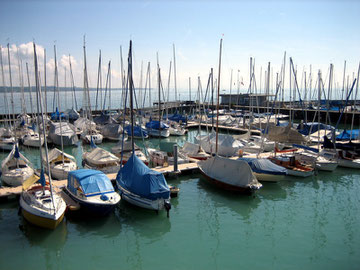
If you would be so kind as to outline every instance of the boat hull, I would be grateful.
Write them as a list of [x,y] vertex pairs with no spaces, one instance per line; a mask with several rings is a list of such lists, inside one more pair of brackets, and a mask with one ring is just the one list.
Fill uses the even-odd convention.
[[34,225],[45,228],[51,229],[55,229],[62,221],[64,217],[64,214],[65,212],[61,215],[59,219],[55,220],[56,219],[51,219],[42,217],[35,215],[30,212],[26,211],[23,207],[22,210],[22,214],[26,220]]
[[154,137],[160,137],[158,136],[166,138],[170,136],[170,132],[169,129],[165,129],[160,131],[160,135],[158,129],[147,128],[148,135]]
[[117,185],[119,189],[119,191],[121,198],[129,203],[139,207],[151,210],[155,210],[158,211],[164,209],[164,205],[165,199],[161,199],[151,200],[144,198],[141,197],[135,194],[128,191],[119,185]]
[[276,175],[272,174],[260,173],[253,172],[257,179],[262,182],[276,182],[284,180],[286,175]]
[[200,172],[209,183],[222,189],[227,191],[239,193],[251,196],[255,191],[256,190],[249,187],[241,187],[228,184],[217,180],[209,176],[200,168]]
[[360,159],[353,160],[339,159],[338,158],[339,166],[343,167],[350,168],[360,169]]
[[80,204],[82,210],[93,215],[98,216],[105,216],[109,214],[114,209],[116,205],[120,200],[120,198],[115,202],[112,204],[105,204],[101,203],[87,202],[79,198],[72,193],[65,187],[64,189],[65,193],[69,195],[72,199]]

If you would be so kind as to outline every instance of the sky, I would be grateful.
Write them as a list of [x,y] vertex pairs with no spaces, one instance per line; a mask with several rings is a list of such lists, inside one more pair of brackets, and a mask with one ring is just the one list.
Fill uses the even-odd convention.
[[[99,49],[102,53],[102,75],[104,84],[109,60],[112,68],[112,87],[121,87],[120,74],[120,45],[125,65],[127,56],[130,38],[133,43],[134,76],[135,84],[140,85],[141,65],[145,74],[149,61],[151,66],[152,86],[156,86],[156,65],[158,56],[163,84],[167,85],[170,63],[173,59],[173,44],[175,49],[177,89],[187,89],[191,77],[191,88],[196,89],[200,78],[203,89],[206,85],[210,69],[214,68],[215,77],[218,76],[220,38],[223,39],[221,74],[221,89],[230,89],[231,73],[233,71],[232,88],[236,89],[238,81],[243,81],[242,91],[247,90],[249,83],[249,70],[250,56],[255,60],[255,74],[258,88],[265,83],[265,71],[269,61],[271,66],[271,83],[275,84],[276,73],[280,72],[282,62],[286,51],[286,77],[289,72],[289,57],[291,57],[298,72],[298,82],[303,82],[304,72],[310,73],[310,64],[314,79],[320,69],[325,80],[328,73],[330,63],[334,64],[335,81],[341,86],[343,81],[344,60],[346,63],[346,75],[350,81],[356,76],[360,59],[360,42],[359,27],[360,1],[219,1],[87,1],[83,0],[63,1],[35,1],[1,0],[0,5],[0,42],[4,66],[5,84],[9,85],[8,59],[6,45],[10,44],[11,69],[13,85],[19,85],[20,79],[18,72],[18,55],[20,56],[24,79],[27,83],[25,63],[28,63],[31,83],[34,83],[33,69],[32,42],[36,43],[40,63],[44,61],[43,49],[46,49],[47,71],[47,84],[52,85],[54,81],[54,44],[56,44],[60,85],[65,85],[65,67],[67,71],[66,84],[70,87],[69,70],[69,54],[71,55],[75,84],[78,88],[83,86],[83,40],[85,34],[87,59],[90,87],[96,87]],[[169,87],[174,88],[173,76]]]

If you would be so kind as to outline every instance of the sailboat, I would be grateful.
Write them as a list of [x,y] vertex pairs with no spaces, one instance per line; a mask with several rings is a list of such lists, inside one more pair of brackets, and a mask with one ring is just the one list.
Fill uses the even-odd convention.
[[[248,195],[254,194],[253,193],[262,187],[262,184],[258,182],[250,167],[247,162],[240,160],[235,160],[221,157],[217,155],[218,151],[218,115],[217,113],[216,130],[216,135],[215,156],[208,159],[204,161],[200,161],[198,164],[201,173],[205,178],[209,182],[224,190],[242,193]],[[219,110],[220,77],[221,57],[222,40],[221,38],[220,45],[219,70],[217,95],[218,97],[217,106],[217,110]]]
[[[77,169],[77,166],[75,158],[73,156],[66,153],[56,148],[55,148],[51,150],[50,151],[47,157],[43,157],[42,162],[45,165],[48,159],[48,161],[50,165],[50,169],[51,175],[54,179],[62,180],[67,179],[68,174],[69,172]],[[45,172],[49,175],[49,171],[47,170],[47,166],[45,166]]]
[[118,172],[120,168],[120,159],[113,154],[106,150],[96,146],[94,142],[92,140],[90,145],[92,149],[90,152],[84,152],[83,155],[83,160],[82,164],[84,168],[89,169],[99,170],[107,174],[114,173]]
[[1,174],[3,183],[4,183],[10,186],[19,186],[23,184],[23,182],[33,175],[34,171],[29,160],[20,153],[17,145],[14,145],[12,150],[7,157],[7,158],[2,161],[1,166]]
[[[133,153],[127,162],[119,171],[116,178],[116,184],[120,194],[123,199],[132,204],[144,208],[158,211],[164,209],[166,210],[168,214],[171,207],[170,200],[170,190],[164,177],[160,172],[153,171],[144,164],[136,155],[134,149],[134,137],[131,138],[132,146],[132,151]],[[130,41],[129,55],[128,60],[128,81],[130,93],[131,126],[133,129],[134,124],[133,107],[133,90],[132,67],[132,41]],[[131,133],[133,137],[134,132]]]
[[[42,167],[40,176],[40,181],[41,185],[32,185],[39,180],[35,175],[27,180],[23,185],[23,190],[20,197],[20,203],[21,211],[25,219],[31,223],[38,226],[51,229],[55,229],[63,219],[66,208],[66,204],[62,197],[55,193],[53,190],[51,182],[51,176],[49,176],[49,185],[46,184],[44,172]],[[40,112],[39,105],[41,108],[41,114],[43,114],[41,96],[41,91],[38,77],[37,62],[35,43],[34,46],[35,72],[36,81],[38,105],[37,104],[38,112],[38,121]],[[47,156],[47,142],[45,137],[45,151]],[[40,148],[40,156],[43,154]],[[43,126],[45,126],[44,119],[43,120]],[[49,170],[49,163],[47,163],[48,168]]]

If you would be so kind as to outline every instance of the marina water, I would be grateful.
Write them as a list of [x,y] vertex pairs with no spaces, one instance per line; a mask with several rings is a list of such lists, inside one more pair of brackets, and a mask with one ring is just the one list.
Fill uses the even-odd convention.
[[[200,174],[185,175],[175,179],[168,179],[168,183],[178,186],[180,190],[179,197],[172,199],[172,208],[168,219],[165,212],[158,213],[134,207],[122,201],[111,215],[102,219],[75,215],[67,216],[56,230],[50,231],[35,227],[28,223],[18,213],[19,204],[17,200],[0,203],[0,269],[197,269],[359,269],[360,261],[360,174],[358,170],[339,168],[332,173],[320,172],[315,176],[304,179],[289,177],[279,183],[264,183],[262,189],[253,197],[245,197],[221,191],[206,183]],[[38,169],[40,164],[38,150],[23,147],[21,150]],[[66,147],[65,151],[75,156],[80,167],[82,151],[89,148],[80,144],[76,147]],[[198,131],[192,130],[188,135],[181,138],[171,137],[162,140],[182,144],[186,140],[192,141]],[[116,143],[106,142],[99,146],[109,149]],[[158,139],[151,139],[146,142],[152,145],[158,144]],[[4,159],[8,153],[0,153],[0,160]],[[138,139],[137,144],[142,145],[142,141]]]

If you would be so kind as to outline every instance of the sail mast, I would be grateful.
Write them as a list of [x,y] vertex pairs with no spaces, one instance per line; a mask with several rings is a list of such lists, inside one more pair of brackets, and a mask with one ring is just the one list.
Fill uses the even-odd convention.
[[221,38],[220,43],[219,61],[218,79],[217,97],[217,110],[216,127],[216,155],[218,152],[218,131],[219,113],[219,103],[220,87],[220,83],[221,65],[221,60],[222,46],[222,42],[223,40]]
[[130,40],[129,50],[128,65],[128,79],[130,95],[130,107],[131,125],[131,140],[132,150],[133,154],[135,152],[134,143],[134,125],[133,106],[133,87],[132,68],[132,40]]

